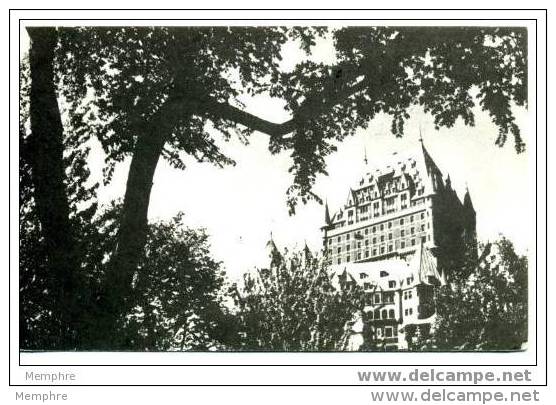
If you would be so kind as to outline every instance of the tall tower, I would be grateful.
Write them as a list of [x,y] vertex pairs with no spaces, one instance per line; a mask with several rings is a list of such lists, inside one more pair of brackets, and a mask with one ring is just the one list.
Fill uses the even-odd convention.
[[331,214],[327,203],[325,207],[323,241],[327,263],[341,282],[349,276],[351,281],[359,283],[366,293],[365,320],[365,347],[369,350],[411,349],[417,335],[421,340],[429,335],[435,323],[435,288],[450,279],[450,271],[460,267],[469,241],[475,241],[475,212],[468,190],[462,202],[454,189],[449,175],[445,178],[421,140],[417,147],[403,154],[394,153],[384,164],[371,169],[367,165],[356,187],[349,187],[346,203]]
[[464,198],[463,204],[464,214],[464,228],[466,233],[466,237],[474,239],[476,238],[476,213],[473,205],[468,187],[466,187],[466,192]]

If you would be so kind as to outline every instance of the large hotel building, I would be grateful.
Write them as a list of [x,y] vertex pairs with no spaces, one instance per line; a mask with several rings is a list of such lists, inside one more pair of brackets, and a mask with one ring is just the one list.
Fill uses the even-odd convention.
[[325,206],[325,223],[322,227],[325,259],[337,276],[345,282],[356,282],[365,289],[368,298],[364,313],[364,327],[362,333],[366,346],[386,350],[405,350],[413,343],[429,334],[435,318],[434,288],[449,279],[454,263],[463,254],[467,242],[475,241],[475,213],[468,189],[462,202],[452,187],[449,176],[444,177],[421,141],[421,145],[415,150],[407,154],[393,154],[388,165],[370,170],[361,177],[357,185],[349,189],[346,204],[332,214]]

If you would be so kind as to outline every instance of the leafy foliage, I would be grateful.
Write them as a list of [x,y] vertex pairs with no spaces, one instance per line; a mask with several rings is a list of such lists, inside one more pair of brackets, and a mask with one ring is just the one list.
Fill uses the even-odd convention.
[[[49,261],[47,256],[46,243],[37,214],[34,196],[35,189],[32,178],[29,114],[29,101],[30,83],[28,58],[21,62],[20,78],[19,143],[20,147],[19,162],[19,179],[20,193],[19,197],[20,267],[20,348],[25,349],[59,349],[64,343],[58,332],[63,328],[69,327],[73,329],[73,334],[79,334],[78,325],[61,325],[62,315],[68,308],[59,308],[59,282],[49,267]],[[97,209],[96,198],[97,184],[90,181],[90,174],[86,162],[90,150],[71,133],[65,135],[64,142],[65,152],[63,158],[66,169],[65,185],[70,204],[70,223],[75,231],[80,267],[76,270],[79,295],[77,302],[82,306],[91,299],[87,281],[88,275],[83,271],[86,259],[87,237],[92,231],[91,220]]]
[[236,315],[243,338],[240,349],[245,350],[306,351],[346,350],[347,343],[346,326],[363,307],[364,293],[360,287],[354,284],[334,282],[332,274],[316,260],[306,258],[301,254],[295,254],[285,259],[280,257],[270,269],[259,269],[254,273],[248,273],[244,275],[243,285],[232,290],[232,294],[238,310]]
[[271,87],[271,95],[285,99],[287,108],[296,119],[295,133],[286,140],[271,138],[271,146],[277,150],[283,148],[292,149],[294,184],[290,190],[294,199],[289,201],[292,206],[298,196],[308,196],[316,174],[326,174],[324,157],[335,150],[333,142],[352,134],[359,128],[365,128],[378,113],[386,113],[392,117],[392,133],[397,136],[404,135],[404,124],[409,119],[412,106],[419,106],[434,117],[436,127],[452,127],[460,117],[466,125],[474,125],[474,115],[472,109],[476,104],[489,113],[499,130],[496,144],[503,147],[509,134],[513,135],[517,152],[523,151],[525,146],[512,112],[512,104],[523,106],[527,103],[527,30],[516,28],[480,28],[350,27],[337,30],[333,34],[337,57],[337,65],[329,66],[307,62],[301,63],[291,72],[282,74],[276,84]]
[[112,173],[114,164],[133,152],[137,134],[142,132],[145,122],[152,120],[168,100],[178,97],[188,99],[189,105],[173,113],[172,119],[166,121],[160,131],[170,133],[162,155],[176,168],[185,169],[185,164],[180,156],[181,151],[193,156],[199,161],[206,161],[219,165],[233,164],[232,160],[221,154],[212,135],[207,132],[208,121],[228,140],[234,131],[245,141],[250,128],[236,131],[232,124],[199,109],[195,104],[201,96],[211,97],[220,102],[232,102],[241,106],[239,98],[243,93],[255,94],[261,91],[262,84],[278,67],[281,47],[289,38],[303,35],[306,43],[311,43],[313,30],[289,32],[283,28],[209,27],[205,28],[139,27],[116,27],[98,28],[82,27],[64,30],[59,51],[59,63],[65,67],[60,77],[66,98],[75,108],[72,125],[85,137],[95,134],[101,142],[107,155],[107,181]]
[[440,288],[437,298],[438,319],[435,328],[435,338],[438,348],[452,350],[519,350],[527,340],[527,274],[528,266],[526,257],[517,255],[511,242],[504,237],[495,242],[485,245],[474,272],[461,278],[456,278],[449,284]]
[[[262,94],[281,99],[292,118],[283,124],[267,123],[278,132],[269,131],[271,152],[291,151],[293,183],[288,192],[288,205],[293,213],[297,200],[321,199],[311,191],[317,175],[326,173],[325,157],[336,150],[335,143],[363,128],[380,112],[392,116],[392,134],[402,136],[413,106],[420,106],[433,116],[437,127],[452,127],[459,117],[468,125],[474,125],[473,107],[477,104],[490,115],[500,131],[495,144],[504,145],[509,134],[513,135],[518,153],[525,147],[512,112],[512,105],[524,106],[527,100],[527,31],[519,28],[457,27],[347,27],[329,32],[323,27],[214,27],[192,28],[155,27],[64,28],[58,55],[64,94],[74,111],[72,125],[82,137],[98,136],[107,155],[106,181],[110,179],[114,164],[133,152],[137,136],[170,100],[187,99],[159,124],[159,133],[169,133],[162,155],[174,166],[181,169],[185,167],[181,152],[218,165],[233,164],[233,160],[221,154],[209,125],[222,132],[224,141],[236,133],[245,143],[253,130],[265,131],[260,118],[246,119],[241,98],[246,95]],[[282,45],[293,38],[309,54],[318,36],[332,37],[336,51],[336,64],[329,65],[308,60],[301,62],[291,72],[280,69]]]
[[[121,314],[118,325],[118,347],[127,350],[149,351],[188,350],[207,350],[223,347],[236,339],[230,315],[224,307],[224,290],[225,276],[220,263],[213,260],[210,254],[207,233],[202,229],[191,229],[184,226],[182,213],[169,220],[150,224],[145,249],[138,268],[134,275],[132,296],[128,298],[129,312]],[[90,284],[96,284],[97,288],[104,288],[106,267],[114,250],[121,208],[121,205],[112,205],[95,220],[96,235],[91,235],[87,272],[95,280]],[[104,331],[90,329],[90,344],[94,345],[98,334],[102,335]],[[90,326],[95,327],[94,316]]]
[[132,313],[127,316],[125,329],[131,332],[130,347],[145,350],[209,350],[217,347],[222,348],[227,339],[234,340],[230,315],[223,308],[223,297],[224,274],[219,263],[211,258],[208,243],[208,237],[204,230],[186,229],[181,214],[170,220],[151,225],[147,243],[145,256],[141,263],[136,276],[134,294],[135,306]]

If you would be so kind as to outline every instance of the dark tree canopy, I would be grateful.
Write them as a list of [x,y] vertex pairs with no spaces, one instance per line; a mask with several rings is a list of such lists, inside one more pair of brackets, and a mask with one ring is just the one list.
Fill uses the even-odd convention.
[[[434,117],[436,126],[452,127],[459,117],[468,125],[474,125],[472,107],[478,105],[490,114],[499,131],[495,144],[504,145],[508,136],[513,134],[516,151],[523,151],[524,144],[512,113],[512,105],[524,106],[527,100],[527,31],[520,28],[460,27],[350,27],[331,31],[337,58],[336,65],[317,64],[308,60],[300,63],[291,71],[280,70],[281,46],[291,39],[300,38],[304,49],[309,53],[317,37],[326,33],[325,28],[202,27],[198,28],[154,27],[65,28],[58,59],[63,69],[64,96],[77,107],[87,95],[90,100],[86,108],[75,109],[72,124],[86,136],[96,135],[100,139],[107,154],[107,179],[114,164],[133,152],[136,138],[147,122],[166,111],[170,114],[160,125],[159,131],[169,133],[161,155],[177,168],[185,168],[179,152],[220,165],[234,163],[219,152],[212,132],[206,131],[208,121],[228,139],[235,132],[244,141],[253,130],[270,135],[270,150],[275,153],[284,150],[291,151],[294,182],[289,191],[289,203],[292,210],[298,198],[312,198],[311,187],[317,175],[326,172],[325,157],[335,150],[334,142],[365,126],[381,111],[392,116],[392,133],[401,137],[412,106],[419,105]],[[284,123],[273,123],[245,112],[239,97],[246,94],[265,94],[283,101],[292,118]]]
[[480,258],[474,263],[472,272],[463,271],[459,277],[455,277],[449,284],[440,288],[437,295],[437,307],[438,317],[435,327],[435,338],[438,348],[446,350],[520,350],[528,338],[528,263],[527,258],[516,253],[512,243],[503,237],[496,241],[482,246]]
[[[94,231],[91,221],[97,209],[96,196],[97,184],[91,181],[87,163],[89,149],[72,133],[60,135],[63,151],[59,156],[65,174],[60,188],[67,199],[67,211],[57,234],[63,232],[64,244],[56,244],[49,240],[50,235],[45,232],[35,197],[38,191],[35,185],[38,179],[36,175],[37,141],[32,132],[29,124],[30,108],[30,76],[28,63],[25,59],[20,72],[19,183],[19,220],[20,330],[20,348],[25,349],[50,349],[73,348],[79,344],[79,326],[77,322],[68,322],[68,312],[71,300],[73,306],[72,311],[81,316],[87,301],[94,295],[89,284],[89,276],[83,269],[87,261],[86,254],[88,247],[87,235]],[[72,263],[65,269],[71,271],[74,297],[67,297],[68,289],[64,287],[68,280],[67,275],[52,269],[61,262]],[[45,214],[51,218],[50,226],[56,231],[53,213],[57,208],[51,199],[45,199]],[[69,233],[74,237],[71,248],[67,246]],[[54,177],[52,172],[45,170],[41,175]],[[52,249],[59,255],[58,261],[52,258]],[[44,159],[47,154],[40,154]],[[43,189],[49,184],[43,184]]]
[[[133,293],[128,299],[129,312],[121,313],[117,331],[113,332],[120,340],[114,344],[121,349],[141,351],[198,350],[221,347],[235,341],[234,328],[230,326],[231,318],[224,306],[225,280],[222,265],[211,257],[209,241],[205,230],[186,228],[183,219],[185,215],[181,213],[169,220],[156,222],[149,225],[146,244],[137,270],[133,276]],[[91,241],[88,274],[97,274],[98,283],[101,287],[109,258],[114,251],[121,206],[114,205],[99,215],[94,224],[98,232]],[[92,335],[91,344],[98,342],[98,337]],[[94,335],[95,330],[89,332]]]

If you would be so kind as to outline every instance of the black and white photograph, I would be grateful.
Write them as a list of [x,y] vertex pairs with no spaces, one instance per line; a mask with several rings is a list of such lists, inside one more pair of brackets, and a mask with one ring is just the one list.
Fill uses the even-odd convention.
[[535,130],[529,109],[529,29],[522,25],[363,25],[337,24],[171,25],[74,25],[32,24],[21,27],[19,74],[19,352],[395,352],[399,356],[413,352],[520,352],[529,350],[530,260],[535,251]]

